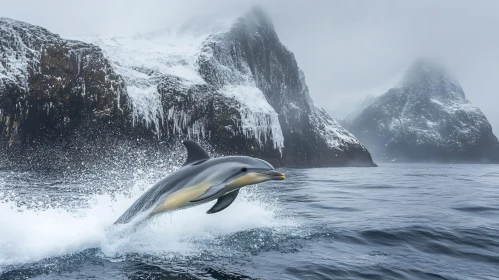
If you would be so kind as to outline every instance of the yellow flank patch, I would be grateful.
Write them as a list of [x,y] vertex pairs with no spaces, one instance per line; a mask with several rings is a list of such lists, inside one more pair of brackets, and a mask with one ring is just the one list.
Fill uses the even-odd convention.
[[[206,192],[213,184],[213,183],[205,181],[199,184],[179,190],[167,196],[165,200],[149,213],[149,217],[163,212],[175,210],[188,207],[193,206],[201,202],[193,203],[189,201],[200,196]],[[268,180],[265,176],[258,173],[249,173],[236,179],[227,184],[226,191],[231,191],[242,187],[247,185],[256,184]]]
[[202,182],[202,183],[189,187],[179,190],[173,193],[166,197],[165,201],[164,201],[153,210],[149,215],[150,216],[164,212],[183,208],[195,204],[189,201],[205,193],[212,184],[207,182]]
[[227,191],[232,190],[243,187],[243,186],[255,184],[265,181],[265,177],[257,173],[249,173],[236,179],[230,182],[227,186]]

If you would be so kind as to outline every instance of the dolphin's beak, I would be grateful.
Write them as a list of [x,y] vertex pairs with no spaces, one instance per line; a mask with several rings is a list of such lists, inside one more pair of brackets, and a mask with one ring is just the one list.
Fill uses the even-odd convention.
[[268,170],[270,171],[257,172],[260,174],[265,176],[269,178],[269,180],[284,180],[285,178],[285,174],[274,170]]

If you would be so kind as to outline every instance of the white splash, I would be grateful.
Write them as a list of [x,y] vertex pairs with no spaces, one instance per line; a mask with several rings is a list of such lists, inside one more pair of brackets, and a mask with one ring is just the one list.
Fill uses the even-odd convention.
[[[187,209],[161,215],[134,232],[122,227],[115,228],[110,226],[143,192],[155,182],[149,179],[145,180],[140,179],[133,184],[130,196],[121,194],[116,196],[106,194],[90,196],[88,206],[75,209],[68,209],[59,204],[54,208],[36,210],[19,207],[13,202],[0,202],[0,272],[3,266],[20,264],[38,261],[45,258],[74,253],[90,248],[100,248],[107,257],[114,258],[127,253],[167,254],[171,253],[188,254],[195,253],[200,240],[208,241],[224,235],[255,228],[267,227],[276,228],[293,226],[295,221],[286,218],[278,217],[276,206],[265,203],[256,195],[243,189],[238,197],[229,209],[213,215],[207,215],[206,211],[214,204],[210,203]],[[143,173],[141,177],[151,178]]]

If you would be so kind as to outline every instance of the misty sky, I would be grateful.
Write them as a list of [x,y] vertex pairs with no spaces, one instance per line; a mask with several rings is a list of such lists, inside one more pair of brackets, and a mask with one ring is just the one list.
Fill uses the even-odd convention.
[[[334,117],[343,118],[367,95],[379,95],[398,82],[408,66],[418,57],[434,57],[439,59],[460,82],[468,99],[483,111],[491,123],[495,133],[499,134],[499,35],[499,1],[420,0],[414,1],[385,0],[381,1],[358,0],[350,1],[329,1],[315,0],[311,1],[269,0],[262,4],[272,19],[282,42],[295,53],[299,66],[304,70],[311,95],[316,104],[324,108]],[[98,0],[76,1],[48,0],[41,1],[23,0],[12,1],[0,0],[0,16],[21,20],[42,26],[64,37],[74,37],[94,35],[109,35],[124,36],[180,24],[188,19],[205,14],[240,14],[255,1],[217,0],[178,0],[174,1],[152,0],[133,1],[129,0]]]

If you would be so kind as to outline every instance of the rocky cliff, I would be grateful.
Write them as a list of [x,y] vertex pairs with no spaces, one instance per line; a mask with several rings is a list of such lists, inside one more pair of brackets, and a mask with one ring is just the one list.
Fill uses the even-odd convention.
[[123,141],[142,144],[155,149],[182,138],[190,138],[210,145],[218,154],[244,154],[263,158],[278,166],[373,166],[370,154],[359,141],[322,110],[316,107],[310,99],[303,72],[299,68],[293,54],[280,42],[272,24],[260,8],[255,8],[241,17],[229,20],[205,22],[191,21],[178,30],[165,29],[128,38],[85,38],[80,41],[66,40],[39,27],[8,19],[0,19],[0,125],[3,148],[10,154],[14,151],[28,156],[36,150],[48,150],[61,151],[65,158],[71,157],[72,151],[81,151],[85,154],[95,153],[94,148],[111,149]]
[[416,161],[457,162],[484,162],[499,161],[499,144],[485,115],[467,100],[463,90],[457,81],[453,78],[439,65],[426,59],[421,59],[412,65],[408,70],[399,86],[391,89],[379,97],[354,117],[349,120],[347,126],[369,149],[378,160]]

